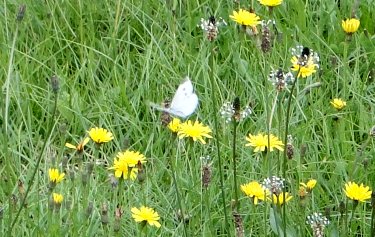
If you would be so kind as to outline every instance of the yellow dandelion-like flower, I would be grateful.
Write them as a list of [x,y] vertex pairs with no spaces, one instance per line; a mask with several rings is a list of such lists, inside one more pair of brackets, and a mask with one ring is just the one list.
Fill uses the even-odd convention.
[[143,206],[141,206],[140,209],[133,207],[131,210],[133,219],[137,222],[142,222],[147,223],[152,226],[159,228],[161,225],[159,222],[160,218],[158,213],[156,212],[151,208]]
[[96,144],[100,144],[108,142],[112,140],[113,140],[113,134],[107,130],[103,128],[99,128],[97,127],[95,128],[91,128],[88,132],[90,137]]
[[360,21],[358,19],[352,18],[351,19],[343,20],[342,21],[342,27],[344,31],[348,34],[352,34],[356,32],[358,29],[360,25]]
[[284,149],[284,145],[282,141],[280,140],[275,136],[271,134],[270,135],[270,146],[268,149],[268,135],[264,135],[263,133],[259,133],[256,135],[249,134],[247,138],[246,136],[246,140],[250,143],[248,143],[244,146],[250,146],[255,147],[254,152],[262,152],[266,149],[272,152],[274,148],[279,149],[277,150],[283,151]]
[[137,151],[136,152],[134,151],[127,150],[124,152],[119,152],[117,156],[117,157],[121,159],[122,158],[125,160],[129,167],[133,167],[139,163],[137,162],[141,162],[141,164],[146,163],[146,159],[144,155]]
[[283,0],[257,0],[261,3],[260,4],[270,7],[272,7],[277,6],[282,4]]
[[66,143],[65,146],[69,148],[74,149],[78,152],[76,153],[82,153],[84,149],[84,147],[90,140],[90,138],[86,137],[85,139],[76,145],[74,145],[70,143]]
[[333,107],[338,110],[342,110],[345,106],[346,108],[346,101],[343,100],[339,98],[335,98],[330,102]]
[[64,179],[65,175],[65,173],[60,173],[58,169],[49,169],[49,178],[50,182],[54,183],[55,184],[59,183],[60,182]]
[[280,206],[284,204],[285,203],[289,202],[293,197],[292,195],[287,192],[285,192],[285,202],[284,199],[284,193],[281,193],[277,195],[276,194],[272,194],[272,200],[273,204],[277,205],[281,205]]
[[203,124],[198,121],[193,122],[189,120],[185,122],[180,124],[180,127],[178,133],[177,133],[180,139],[182,139],[186,137],[190,137],[195,141],[199,140],[202,144],[206,144],[205,140],[202,137],[211,138],[213,137],[209,134],[212,132],[210,128],[208,126],[204,126]]
[[139,161],[141,164],[146,163],[146,159],[144,155],[138,152],[136,152],[127,150],[124,152],[119,152],[117,155],[117,159],[115,158],[114,162],[114,166],[113,166],[108,169],[115,170],[115,177],[119,178],[128,179],[129,176],[131,180],[135,180],[137,176],[138,172],[138,168],[134,166],[137,166]]
[[247,10],[239,9],[239,12],[233,11],[233,15],[230,15],[230,18],[236,22],[242,25],[247,26],[254,27],[259,24],[261,23],[260,18],[260,17],[255,14],[248,11]]
[[58,205],[60,205],[62,202],[64,198],[62,197],[64,196],[58,193],[53,193],[53,202]]
[[173,119],[168,125],[168,127],[172,132],[177,133],[179,129],[181,122],[182,121],[178,118],[173,118]]
[[359,185],[354,182],[349,182],[345,184],[345,187],[344,191],[347,197],[351,199],[356,201],[365,202],[366,200],[371,198],[371,196],[372,192],[368,186],[365,186],[362,184]]
[[293,70],[291,71],[298,71],[298,73],[297,77],[300,77],[305,78],[311,75],[316,72],[316,67],[317,69],[318,65],[314,63],[313,59],[310,56],[309,59],[307,61],[306,65],[302,65],[298,62],[300,61],[297,56],[293,56],[291,60],[291,61],[293,65],[291,69]]
[[266,198],[270,193],[268,189],[263,188],[261,184],[256,181],[253,181],[246,184],[242,185],[241,186],[241,190],[248,196],[252,198],[255,205],[259,204],[258,203],[258,200],[264,201]]
[[316,186],[317,180],[313,179],[311,179],[305,184],[306,183],[301,183],[299,184],[308,190],[306,191],[310,191]]

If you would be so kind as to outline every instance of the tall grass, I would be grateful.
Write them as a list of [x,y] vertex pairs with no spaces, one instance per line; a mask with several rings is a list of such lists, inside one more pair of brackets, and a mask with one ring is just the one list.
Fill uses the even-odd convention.
[[[23,19],[17,19],[20,2],[9,0],[3,2],[0,11],[0,61],[1,103],[0,200],[1,236],[183,236],[185,232],[187,236],[228,236],[239,235],[238,224],[242,225],[244,236],[313,236],[313,231],[306,222],[307,216],[315,212],[323,213],[330,221],[324,231],[327,236],[370,236],[374,231],[374,200],[356,203],[347,198],[343,190],[347,181],[362,183],[374,190],[374,156],[375,142],[369,131],[375,124],[375,69],[374,24],[375,4],[372,0],[354,1],[287,1],[270,12],[257,1],[244,2],[160,1],[24,1],[26,12]],[[190,76],[199,99],[199,108],[189,119],[198,120],[212,129],[212,139],[206,139],[206,145],[187,139],[172,141],[171,131],[161,124],[161,113],[149,107],[147,101],[158,103],[172,98],[178,85],[186,75]],[[320,70],[305,79],[298,78],[294,89],[278,92],[268,80],[270,72],[279,68],[288,71],[291,66],[291,49],[299,45],[309,47],[320,55]],[[273,175],[285,178],[285,189],[294,197],[282,207],[273,207],[268,200],[254,206],[253,200],[240,191],[240,185],[255,180],[259,182]],[[240,7],[246,9],[252,8],[263,19],[275,19],[275,27],[271,26],[271,50],[265,54],[260,48],[260,35],[250,36],[228,16]],[[118,152],[126,149],[139,151],[148,158],[142,166],[145,180],[122,180],[116,185],[111,167]],[[252,147],[245,147],[247,134],[273,133],[280,138],[289,134],[293,137],[294,156],[287,160],[280,151],[256,153]],[[238,96],[243,106],[250,105],[254,113],[234,126],[225,122],[218,112],[221,104]],[[112,141],[101,146],[99,151],[93,142],[87,144],[82,155],[64,146],[66,142],[76,144],[84,138],[91,127],[103,127],[115,134]],[[143,205],[153,208],[160,216],[161,228],[144,227],[132,219],[131,208]],[[207,19],[211,15],[223,18],[228,24],[219,28],[218,38],[210,43],[199,26],[201,17]],[[63,194],[64,200],[60,208],[52,209],[48,168],[57,168],[67,176],[52,191]],[[348,38],[341,27],[341,21],[354,13],[361,23],[359,30]],[[211,157],[211,179],[207,188],[202,188],[200,157]],[[305,198],[301,198],[300,183],[312,179],[317,179],[317,185]],[[56,98],[48,82],[53,74],[59,78],[60,87]],[[334,98],[343,98],[348,105],[342,110],[335,110],[329,102]],[[81,182],[89,162],[95,165],[87,186]]]

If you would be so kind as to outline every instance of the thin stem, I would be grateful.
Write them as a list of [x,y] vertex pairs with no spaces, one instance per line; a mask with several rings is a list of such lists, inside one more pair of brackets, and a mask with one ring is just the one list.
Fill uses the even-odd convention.
[[47,137],[44,142],[43,147],[37,159],[37,162],[32,174],[30,181],[29,181],[27,189],[20,205],[20,207],[17,213],[15,218],[12,222],[11,226],[8,230],[8,235],[11,236],[12,231],[18,219],[23,208],[29,193],[34,182],[37,171],[39,169],[40,163],[49,140],[52,134],[53,130],[55,126],[55,117],[57,109],[58,94],[56,92],[55,94],[54,107],[49,126],[48,127]]
[[[215,80],[214,75],[215,77],[214,70],[214,52],[212,47],[210,58],[210,66],[209,70],[210,74],[210,80],[212,95],[212,104],[214,116],[213,115],[215,130],[215,140],[216,150],[218,159],[219,173],[220,179],[221,199],[222,197],[224,215],[225,227],[226,230],[229,230],[228,218],[227,216],[226,203],[224,185],[224,179],[223,175],[222,164],[220,148],[220,142],[219,129],[217,115],[218,113],[216,105],[216,99]],[[230,236],[230,231],[228,231],[226,235]]]
[[269,126],[268,124],[269,129],[272,127],[273,115],[275,111],[276,105],[278,101],[278,96],[279,92],[278,89],[272,106],[271,113],[269,119]]
[[355,210],[358,205],[358,201],[357,200],[353,200],[352,215],[351,215],[348,227],[349,231],[351,230],[351,226],[353,218],[354,218],[354,214]]
[[[294,81],[293,82],[288,99],[287,105],[287,109],[285,123],[285,128],[284,145],[287,144],[287,140],[289,127],[290,114],[291,102],[293,95],[293,93],[300,71],[299,69],[296,75],[297,75]],[[284,202],[283,209],[283,228],[284,236],[286,236],[286,210],[285,195],[286,193],[284,189],[283,194],[283,198]],[[287,150],[285,147],[284,151],[283,160],[283,168],[282,166],[283,172],[283,178],[286,178],[286,172],[287,166],[286,168],[287,162]]]
[[232,150],[233,168],[234,182],[235,200],[234,210],[237,211],[239,211],[239,205],[238,194],[237,175],[236,149],[236,141],[237,123],[236,119],[233,119],[233,143]]
[[[172,157],[174,156],[170,156],[170,161],[172,176],[173,181],[176,193],[176,195],[179,211],[180,209],[181,216],[184,232],[184,236],[186,237],[188,236],[187,233],[185,222],[185,215],[182,206],[182,202],[181,197],[179,191],[178,185],[176,177],[176,171],[174,163]],[[178,144],[178,151],[180,150],[180,146],[178,141],[177,140]],[[178,156],[177,152],[176,154],[176,158]],[[171,150],[174,151],[174,149]]]
[[[4,157],[10,157],[8,153],[9,153],[8,140],[8,123],[9,125],[8,116],[9,105],[10,95],[10,83],[13,65],[13,61],[15,49],[15,45],[18,34],[18,24],[16,24],[15,34],[14,35],[12,45],[10,52],[7,75],[5,83],[5,98],[4,102],[5,104],[4,115],[3,130],[5,134],[3,137],[4,141],[3,140],[3,145]],[[6,172],[9,174],[5,174],[9,177],[12,177],[11,173],[15,173],[12,171],[12,167],[11,160],[13,159],[5,159],[6,163],[5,162]],[[11,193],[11,188],[14,184],[13,182],[9,182],[9,186],[8,184],[5,189],[7,194]],[[13,213],[10,207],[9,209],[9,218],[11,221]],[[10,197],[8,200],[9,207],[13,204],[10,203],[12,202]],[[13,179],[10,180],[13,181]]]

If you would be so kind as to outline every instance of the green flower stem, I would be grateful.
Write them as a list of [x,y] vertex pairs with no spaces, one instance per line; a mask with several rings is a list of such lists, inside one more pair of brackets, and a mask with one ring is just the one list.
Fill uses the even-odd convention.
[[214,117],[213,115],[215,130],[215,141],[216,149],[218,160],[220,183],[221,195],[224,214],[225,228],[227,231],[228,229],[227,235],[231,237],[230,233],[228,220],[226,206],[225,192],[224,185],[224,179],[223,175],[222,164],[220,148],[220,142],[219,129],[217,115],[218,113],[216,105],[217,99],[216,101],[215,79],[214,67],[215,63],[214,50],[213,45],[211,45],[210,60],[209,70],[210,74],[210,81],[211,91],[212,105],[213,111]]
[[352,221],[354,217],[355,209],[357,208],[359,201],[355,200],[353,200],[352,214],[351,215],[348,227],[350,231],[351,229],[351,227]]
[[55,93],[53,112],[52,111],[51,119],[49,124],[47,133],[47,137],[44,142],[43,147],[37,159],[37,161],[31,177],[29,181],[28,186],[23,199],[22,200],[18,211],[8,230],[8,236],[12,236],[12,231],[20,215],[22,210],[25,205],[26,200],[29,194],[34,183],[36,174],[38,169],[39,169],[40,163],[47,146],[49,140],[54,130],[55,124],[56,126],[55,118],[57,110],[58,93]]
[[236,136],[238,121],[237,123],[236,119],[233,119],[233,138],[232,151],[233,165],[234,187],[235,195],[235,199],[234,210],[238,212],[240,207],[238,196],[238,189],[237,178],[237,174],[236,149]]
[[[181,196],[180,195],[177,181],[176,176],[176,170],[174,162],[172,157],[176,156],[176,160],[178,159],[179,155],[179,154],[175,152],[174,153],[175,149],[172,149],[172,154],[170,157],[170,162],[172,177],[176,193],[177,203],[178,203],[178,207],[181,213],[181,217],[184,231],[184,236],[187,237],[188,237],[187,231],[185,223],[185,216],[182,204]],[[179,140],[177,140],[178,144],[178,147],[177,151],[180,151],[180,145]]]
[[[201,206],[202,210],[201,208],[202,211],[201,211],[203,214],[203,210],[202,209],[204,208],[204,211],[205,219],[201,221],[203,230],[206,230],[204,223],[209,223],[209,227],[206,229],[210,230],[214,230],[212,229],[214,228],[212,224],[211,219],[210,207],[211,207],[209,191],[209,187],[206,187],[208,188],[204,190],[205,192],[204,196],[201,197],[205,200],[201,200],[203,201],[201,202],[205,204]],[[203,236],[207,235],[206,234],[205,232],[203,232]],[[208,235],[209,235],[208,233],[207,234]]]
[[271,128],[272,126],[273,115],[275,111],[276,105],[277,103],[278,105],[280,104],[276,102],[280,101],[278,99],[279,92],[277,89],[276,93],[277,92],[273,103],[269,119],[269,122],[268,127]]
[[[293,92],[297,82],[299,73],[300,73],[300,68],[297,72],[295,80],[293,82],[288,99],[287,105],[287,109],[285,121],[285,128],[284,145],[286,147],[288,134],[289,126],[290,115],[291,101],[293,96]],[[286,235],[286,205],[285,201],[286,197],[285,190],[283,192],[283,198],[284,202],[283,209],[283,233],[285,237]],[[283,162],[283,166],[282,169],[283,173],[283,177],[284,179],[286,178],[287,160],[287,150],[284,146]]]

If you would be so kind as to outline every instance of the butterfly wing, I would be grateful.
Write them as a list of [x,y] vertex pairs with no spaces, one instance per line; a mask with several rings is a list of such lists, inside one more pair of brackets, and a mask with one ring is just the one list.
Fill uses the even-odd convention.
[[182,84],[180,84],[172,100],[171,105],[167,112],[168,112],[179,117],[185,118],[192,114],[194,112],[198,105],[198,98],[196,94],[194,93],[194,89],[190,79],[186,79]]

